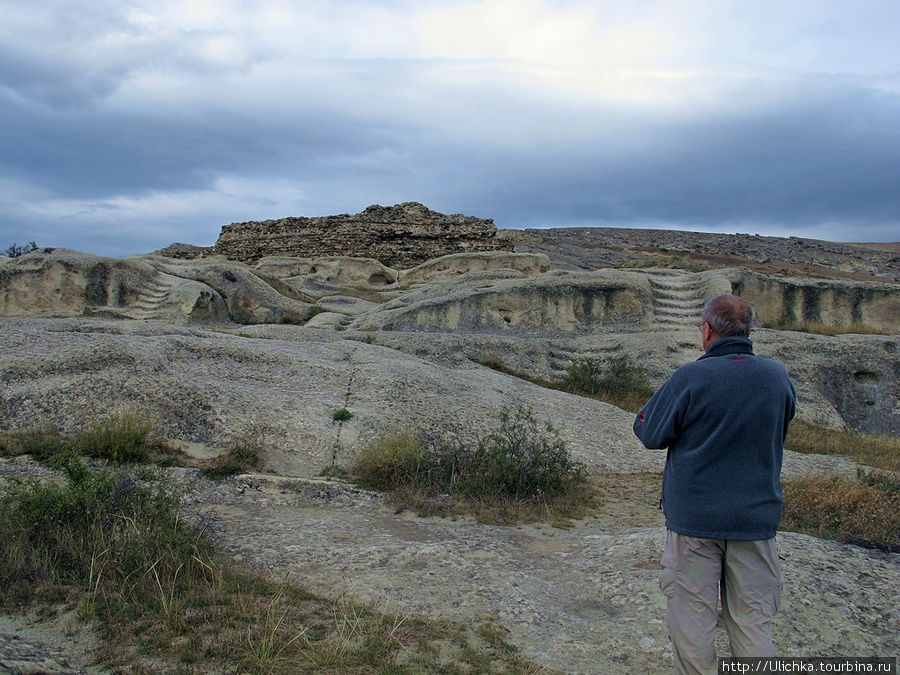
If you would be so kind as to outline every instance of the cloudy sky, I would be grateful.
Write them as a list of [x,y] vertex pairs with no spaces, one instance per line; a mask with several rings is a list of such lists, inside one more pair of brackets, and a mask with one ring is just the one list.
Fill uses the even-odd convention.
[[841,241],[900,241],[900,2],[889,0],[46,0],[0,0],[0,247],[28,241],[114,256],[148,252],[176,241],[210,246],[227,222],[359,212],[369,205],[418,201],[437,211],[493,218],[498,227],[619,226],[804,236]]

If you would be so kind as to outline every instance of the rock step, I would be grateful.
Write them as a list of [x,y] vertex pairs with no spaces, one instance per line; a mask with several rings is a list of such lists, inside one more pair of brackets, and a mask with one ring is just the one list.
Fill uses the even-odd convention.
[[141,319],[152,318],[157,315],[162,308],[172,288],[179,280],[175,277],[158,272],[152,278],[147,280],[139,287],[136,299],[129,308],[129,313],[135,318]]
[[688,299],[661,297],[656,299],[656,305],[660,307],[669,307],[675,309],[701,310],[704,304],[703,298],[692,298]]
[[692,274],[672,277],[664,277],[652,276],[648,277],[653,297],[653,307],[655,316],[658,322],[662,324],[678,326],[689,326],[697,321],[705,302],[703,281]]

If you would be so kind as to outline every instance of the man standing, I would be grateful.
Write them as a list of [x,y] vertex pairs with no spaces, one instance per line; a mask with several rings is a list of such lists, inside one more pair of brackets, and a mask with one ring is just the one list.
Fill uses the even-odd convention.
[[723,617],[733,657],[774,655],[771,621],[779,607],[782,579],[774,537],[781,517],[783,500],[780,479],[784,440],[795,412],[796,392],[783,365],[754,355],[750,339],[751,310],[745,299],[723,294],[710,300],[703,309],[700,326],[705,354],[696,361],[682,366],[669,378],[639,412],[632,429],[647,448],[668,450],[663,477],[663,507],[666,519],[667,535],[659,586],[667,598],[668,622],[677,673],[717,673],[714,637],[720,591]]

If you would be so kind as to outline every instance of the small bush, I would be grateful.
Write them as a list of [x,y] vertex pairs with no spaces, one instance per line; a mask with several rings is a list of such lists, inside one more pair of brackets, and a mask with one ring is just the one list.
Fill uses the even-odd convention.
[[135,413],[128,412],[113,415],[75,434],[71,441],[71,447],[81,455],[106,459],[116,462],[144,462],[149,458],[151,445],[150,436],[153,427],[151,423]]
[[38,247],[35,241],[31,241],[28,245],[18,246],[15,242],[2,252],[4,256],[11,258],[19,257],[37,249]]
[[784,511],[781,528],[835,540],[888,551],[900,551],[900,480],[873,473],[860,472],[856,478],[825,476],[799,478],[784,483]]
[[583,466],[571,458],[564,442],[552,425],[540,426],[529,408],[520,407],[513,413],[505,409],[501,411],[499,428],[474,444],[455,440],[440,439],[428,444],[420,435],[410,432],[392,432],[362,450],[353,469],[362,485],[388,492],[390,500],[401,508],[413,508],[422,515],[450,514],[470,512],[483,520],[494,521],[533,519],[551,514],[550,503],[558,513],[573,514],[590,500],[586,492],[586,472]]
[[460,481],[465,491],[474,495],[499,494],[515,498],[530,498],[559,495],[583,478],[584,469],[571,458],[565,443],[559,436],[558,431],[548,422],[542,430],[530,409],[520,406],[512,416],[508,410],[501,411],[499,428],[480,442],[472,457],[472,464],[464,480]]
[[334,411],[332,417],[333,421],[348,421],[353,418],[353,414],[348,410],[343,408]]
[[571,364],[567,371],[567,379],[562,388],[571,393],[597,398],[627,410],[637,412],[654,393],[645,372],[626,355],[621,357],[614,358],[605,363],[593,359],[579,360]]

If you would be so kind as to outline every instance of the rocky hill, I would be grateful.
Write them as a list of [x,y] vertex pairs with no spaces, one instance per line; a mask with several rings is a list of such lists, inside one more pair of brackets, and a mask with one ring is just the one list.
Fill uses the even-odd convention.
[[[512,251],[457,253],[410,266],[389,266],[376,257],[268,256],[248,263],[208,254],[194,260],[153,254],[115,260],[62,249],[41,249],[0,264],[0,430],[49,424],[67,432],[125,407],[150,417],[170,443],[199,458],[214,455],[234,439],[256,437],[264,446],[262,471],[215,485],[182,468],[166,474],[218,515],[222,541],[238,555],[287,577],[300,578],[322,592],[344,593],[405,611],[457,618],[492,615],[528,657],[562,672],[668,672],[670,656],[656,576],[664,528],[652,494],[627,514],[612,498],[608,513],[564,531],[542,526],[511,528],[396,514],[375,495],[320,477],[325,467],[346,467],[362,445],[390,427],[413,426],[432,437],[449,433],[472,440],[493,426],[502,408],[522,404],[559,428],[572,453],[597,474],[615,474],[622,494],[641,476],[659,474],[664,455],[643,449],[630,432],[633,415],[610,405],[538,386],[483,365],[489,363],[545,379],[559,379],[576,360],[630,356],[659,384],[678,366],[700,356],[696,320],[704,300],[723,291],[743,294],[754,304],[760,324],[752,334],[758,353],[784,361],[798,388],[801,418],[831,426],[898,434],[899,310],[897,253],[802,240],[624,230],[506,230],[498,235]],[[788,533],[780,536],[788,587],[775,630],[780,655],[896,654],[900,649],[895,589],[900,585],[900,556]],[[857,471],[849,459],[786,453],[785,476]],[[27,459],[0,460],[0,473],[24,476],[37,470]],[[836,336],[784,330],[805,322],[832,327]],[[352,419],[334,420],[337,409],[352,411]]]
[[446,215],[435,212],[418,203],[408,202],[390,207],[372,205],[360,213],[308,218],[289,218],[259,222],[234,223],[224,226],[212,252],[232,260],[251,263],[267,256],[285,256],[314,258],[337,255],[366,257],[381,260],[393,266],[410,267],[438,257],[455,253],[505,250],[504,243],[499,240],[492,220],[460,215]]

